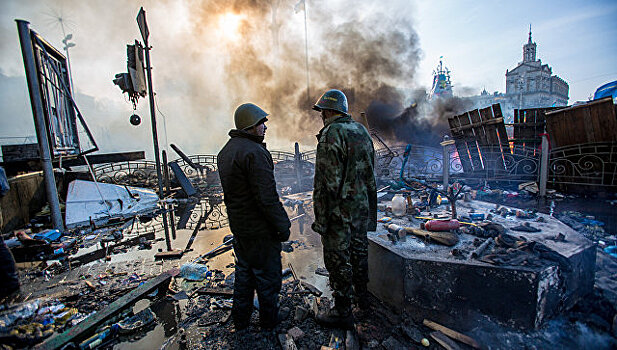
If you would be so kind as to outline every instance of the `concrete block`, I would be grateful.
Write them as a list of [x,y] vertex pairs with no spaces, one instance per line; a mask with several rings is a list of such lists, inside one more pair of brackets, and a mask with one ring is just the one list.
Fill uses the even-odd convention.
[[[530,266],[493,265],[475,259],[469,260],[454,257],[450,252],[453,248],[471,252],[474,236],[461,234],[459,243],[454,247],[448,247],[424,243],[414,238],[394,244],[388,240],[385,229],[379,228],[377,232],[369,234],[369,291],[382,300],[413,320],[419,322],[426,318],[465,329],[480,315],[486,315],[509,326],[524,328],[537,328],[548,318],[572,306],[579,300],[593,291],[595,275],[595,259],[596,249],[593,243],[552,217],[546,217],[542,233],[516,233],[516,237],[523,236],[529,241],[535,241],[549,247],[557,261],[544,259]],[[550,239],[560,232],[565,233],[566,242],[557,242]]]

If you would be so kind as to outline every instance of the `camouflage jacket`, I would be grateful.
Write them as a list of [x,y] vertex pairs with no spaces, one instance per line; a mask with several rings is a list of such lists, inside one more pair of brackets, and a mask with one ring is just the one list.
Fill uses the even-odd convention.
[[316,159],[313,196],[315,221],[312,227],[315,232],[324,234],[329,226],[347,225],[357,220],[366,220],[368,230],[373,232],[376,228],[376,185],[374,173],[374,161],[375,155],[372,140],[365,127],[348,116],[337,115],[325,121],[325,125],[317,136],[318,140]]

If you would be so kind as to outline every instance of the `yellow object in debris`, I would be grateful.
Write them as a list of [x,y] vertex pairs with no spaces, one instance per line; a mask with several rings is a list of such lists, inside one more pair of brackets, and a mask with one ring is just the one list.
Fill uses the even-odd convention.
[[428,347],[430,344],[429,340],[426,338],[424,338],[421,340],[421,344],[426,347]]

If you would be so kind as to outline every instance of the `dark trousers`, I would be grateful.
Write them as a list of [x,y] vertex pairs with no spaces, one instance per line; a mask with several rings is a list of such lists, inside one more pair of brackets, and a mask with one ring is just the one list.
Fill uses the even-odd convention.
[[253,309],[254,292],[257,291],[259,306],[259,316],[261,328],[272,329],[278,324],[278,313],[279,309],[278,298],[282,284],[281,243],[270,239],[245,239],[235,236],[234,241],[234,249],[236,260],[232,316],[237,331],[248,327]]
[[18,273],[17,274],[14,257],[9,249],[5,244],[4,241],[0,235],[0,297],[6,296],[19,289],[20,285]]

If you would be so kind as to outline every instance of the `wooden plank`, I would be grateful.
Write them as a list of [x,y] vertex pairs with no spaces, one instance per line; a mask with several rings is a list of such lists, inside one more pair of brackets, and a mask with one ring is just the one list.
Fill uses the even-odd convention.
[[147,232],[139,235],[119,242],[112,242],[115,244],[110,244],[105,248],[98,249],[82,255],[70,258],[70,264],[73,266],[77,266],[91,262],[95,260],[101,259],[105,257],[107,252],[111,252],[114,248],[123,246],[128,247],[133,246],[139,244],[141,239],[152,240],[156,238],[154,232]]
[[[592,108],[583,108],[584,133],[586,138],[584,143],[590,143],[595,142],[594,140],[600,136],[599,133],[599,127],[595,128],[593,124],[594,119],[596,119],[596,115],[592,115]],[[596,135],[596,130],[598,130],[598,132]]]
[[524,144],[521,140],[522,138],[521,134],[524,122],[524,114],[521,109],[516,109],[514,115],[514,124],[513,143],[515,147],[514,153],[519,155],[523,155],[522,146],[523,148]]
[[561,144],[565,138],[565,135],[563,135],[562,127],[565,124],[561,121],[564,119],[564,114],[563,110],[558,112],[546,113],[546,130],[550,137],[551,145],[552,148],[557,148],[559,144]]
[[435,322],[431,321],[427,319],[424,319],[423,322],[424,325],[436,331],[439,331],[451,338],[473,347],[477,349],[481,349],[479,343],[472,338],[468,336],[446,327]]
[[[501,155],[501,151],[497,134],[496,128],[494,124],[491,125],[485,124],[485,130],[488,143],[489,156],[484,158],[487,158],[488,162],[488,170],[494,171],[495,170],[504,170],[503,160]],[[480,110],[480,116],[484,122],[489,121],[493,118],[491,106]],[[484,165],[487,167],[487,164]]]
[[435,331],[430,333],[430,336],[436,341],[443,347],[447,350],[459,350],[461,349],[453,340],[449,338],[443,333],[439,331]]
[[533,132],[534,131],[530,130],[530,127],[528,123],[535,123],[535,118],[533,118],[533,114],[532,111],[528,110],[524,110],[522,111],[523,115],[523,119],[524,123],[521,127],[521,139],[525,141],[523,141],[523,146],[527,148],[527,147],[531,147],[530,143],[528,140],[532,138],[533,138]]
[[473,131],[476,136],[477,143],[480,150],[480,155],[484,165],[486,162],[486,155],[489,151],[488,142],[484,127],[482,124],[482,120],[478,111],[479,110],[473,110],[468,113],[474,126]]
[[566,113],[568,123],[570,127],[568,132],[569,138],[567,145],[579,144],[583,143],[587,143],[590,136],[587,135],[586,120],[590,119],[589,113],[589,109],[585,108],[576,109]]
[[[141,160],[145,159],[145,151],[134,151],[132,152],[120,152],[116,153],[96,154],[87,155],[88,160],[90,164],[94,164],[113,163],[129,161]],[[63,165],[70,166],[77,166],[86,165],[83,156],[77,158],[63,161]]]
[[457,128],[460,127],[458,120],[453,117],[449,117],[448,121],[451,131],[452,136],[455,142],[455,146],[457,150],[461,164],[465,173],[471,173],[473,170],[469,157],[469,154],[465,143],[463,140],[463,136],[461,131],[456,131]]
[[609,103],[597,104],[589,106],[591,118],[589,125],[594,129],[594,138],[591,142],[604,142],[617,141],[617,119],[615,116],[615,109],[610,101]]
[[528,139],[531,140],[526,143],[528,147],[535,150],[537,146],[536,136],[537,138],[536,129],[537,123],[536,121],[538,112],[537,109],[533,109],[529,111],[529,120],[527,120]]
[[[463,132],[464,140],[468,148],[472,166],[474,171],[482,171],[482,164],[475,136],[472,129],[464,129]],[[459,126],[463,127],[470,124],[469,113],[465,113],[454,117],[459,119]]]
[[509,141],[507,133],[503,119],[503,115],[499,104],[492,104],[492,108],[495,119],[501,119],[502,121],[496,125],[498,135],[500,144],[501,145],[502,153],[510,153],[510,148]]
[[2,145],[1,148],[2,152],[2,156],[3,162],[27,161],[30,160],[39,160],[39,148],[38,143],[30,143],[28,144]]
[[174,259],[181,258],[184,252],[183,250],[178,249],[174,249],[170,251],[168,251],[158,252],[154,255],[155,259]]
[[225,297],[233,296],[233,289],[227,288],[221,288],[217,287],[215,288],[203,286],[194,292],[200,295],[208,295],[227,296]]
[[170,280],[179,273],[179,269],[171,269],[151,279],[110,304],[63,333],[52,337],[35,347],[35,349],[42,350],[52,350],[59,349],[69,342],[78,342],[84,340],[108,319],[125,309],[133,305],[138,301],[155,290],[169,284]]

